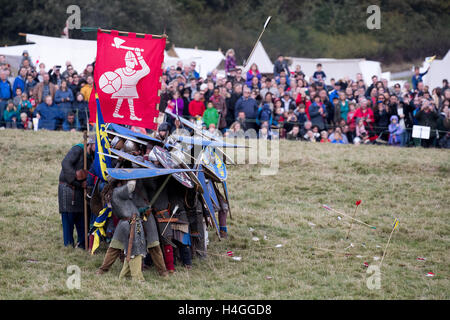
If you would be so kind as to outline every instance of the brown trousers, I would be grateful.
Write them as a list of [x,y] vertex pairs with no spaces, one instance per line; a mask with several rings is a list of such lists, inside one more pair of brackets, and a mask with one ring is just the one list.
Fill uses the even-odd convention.
[[109,271],[109,270],[114,263],[120,255],[122,251],[121,249],[111,248],[113,247],[108,247],[107,251],[104,258],[103,262],[99,269],[105,272]]
[[162,251],[160,245],[151,248],[148,248],[148,253],[149,253],[156,268],[159,274],[163,276],[163,275],[167,273],[167,271],[164,260]]

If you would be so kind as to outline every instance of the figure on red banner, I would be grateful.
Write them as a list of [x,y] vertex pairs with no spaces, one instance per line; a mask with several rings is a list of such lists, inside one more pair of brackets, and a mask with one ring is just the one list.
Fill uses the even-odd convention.
[[[99,82],[99,85],[103,92],[110,94],[112,93],[111,99],[118,99],[113,115],[116,118],[124,118],[124,116],[119,114],[120,109],[124,99],[127,99],[130,110],[130,120],[142,121],[142,118],[135,116],[133,99],[139,98],[136,86],[141,79],[150,73],[150,69],[140,53],[144,49],[136,48],[128,48],[130,49],[134,49],[134,51],[128,50],[125,55],[125,67],[119,68],[112,72],[108,71],[101,75]],[[135,70],[139,65],[143,68],[139,70]],[[119,45],[117,48],[124,48]]]
[[[159,90],[161,89],[162,64],[164,59],[164,50],[166,43],[166,37],[154,38],[150,35],[138,38],[135,33],[130,33],[126,36],[119,36],[118,31],[112,30],[110,34],[98,30],[97,37],[97,54],[94,75],[96,87],[95,93],[97,93],[105,122],[142,127],[148,129],[157,130],[156,120],[159,114],[158,106],[160,102]],[[90,122],[95,122],[96,106],[95,94],[91,94],[89,100]]]

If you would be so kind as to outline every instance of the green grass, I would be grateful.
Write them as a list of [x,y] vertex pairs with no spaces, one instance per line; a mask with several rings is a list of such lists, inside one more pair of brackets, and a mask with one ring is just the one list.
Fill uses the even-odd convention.
[[[281,141],[280,146],[280,168],[275,176],[260,176],[261,165],[243,165],[229,168],[229,188],[233,219],[229,219],[229,240],[221,241],[210,231],[209,258],[205,261],[194,260],[194,268],[189,272],[180,267],[175,275],[167,279],[159,278],[153,269],[144,272],[146,283],[121,282],[117,279],[121,268],[120,261],[116,262],[110,272],[102,276],[95,275],[96,268],[101,264],[106,248],[104,243],[93,257],[81,250],[63,248],[62,229],[57,200],[58,178],[61,160],[72,145],[81,141],[82,135],[58,132],[28,132],[5,130],[0,133],[0,299],[307,299],[450,299],[449,264],[450,205],[448,193],[450,165],[450,154],[447,150],[402,149],[379,146],[341,146]],[[382,269],[380,290],[369,290],[366,285],[367,276],[363,263],[380,264],[373,257],[381,257],[395,216],[401,223],[393,236]],[[363,199],[356,217],[378,228],[374,230],[354,223],[349,241],[344,239],[349,226],[347,219],[338,220],[336,215],[321,208],[324,203],[347,213],[353,213],[354,201]],[[68,265],[78,265],[81,269],[81,290],[69,290],[66,286]],[[224,254],[229,250],[243,258],[236,262]],[[426,272],[435,272],[434,278],[425,277]],[[416,257],[426,257],[426,261],[418,261]],[[355,247],[344,250],[352,242]],[[251,241],[256,235],[260,242]],[[353,254],[345,257],[344,251]]]

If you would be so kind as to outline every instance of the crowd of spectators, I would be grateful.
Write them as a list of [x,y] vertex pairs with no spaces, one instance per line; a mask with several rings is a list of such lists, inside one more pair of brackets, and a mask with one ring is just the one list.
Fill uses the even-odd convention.
[[[12,76],[11,66],[6,60],[5,56],[0,56],[0,128],[16,128],[30,130],[38,124],[39,129],[73,131],[78,131],[86,129],[88,116],[88,102],[93,86],[93,66],[89,64],[81,74],[75,71],[70,61],[66,61],[65,70],[62,72],[62,66],[53,66],[49,71],[42,62],[36,68],[26,50],[22,55],[22,60],[19,65],[17,78]],[[32,121],[36,118],[40,121]]]
[[[382,143],[398,146],[450,147],[450,89],[447,79],[443,80],[442,87],[430,88],[424,85],[422,78],[426,73],[420,73],[417,67],[411,81],[389,87],[387,81],[374,75],[371,83],[365,83],[362,74],[356,74],[354,79],[327,79],[326,72],[319,63],[313,75],[306,75],[298,64],[294,70],[289,70],[287,60],[281,55],[275,60],[273,74],[265,75],[259,72],[257,64],[252,64],[246,74],[236,63],[234,52],[231,48],[226,52],[225,75],[213,70],[204,79],[197,73],[195,60],[185,66],[181,60],[175,65],[163,69],[160,110],[164,112],[166,108],[196,123],[212,133],[227,136],[249,136],[249,131],[261,139],[283,138],[313,142],[343,144],[369,144]],[[93,66],[89,64],[81,74],[75,71],[70,62],[66,63],[65,70],[60,66],[54,66],[48,71],[43,63],[36,68],[25,50],[16,78],[11,76],[11,69],[4,56],[0,56],[0,127],[33,129],[33,118],[39,119],[39,129],[75,131],[86,128],[88,116],[88,102],[93,85]],[[413,124],[430,127],[430,139],[415,139],[411,135]],[[179,129],[180,122],[169,119],[172,131]]]
[[[426,73],[420,73],[417,66],[411,81],[389,87],[386,79],[380,79],[374,74],[371,83],[365,83],[362,74],[356,74],[354,79],[327,79],[326,72],[319,63],[313,75],[306,76],[298,64],[294,70],[289,70],[287,61],[281,54],[275,62],[272,76],[260,74],[257,64],[252,64],[246,73],[236,65],[233,49],[231,49],[226,52],[225,76],[220,76],[217,70],[208,73],[205,80],[197,75],[195,61],[185,66],[180,60],[176,66],[171,66],[165,69],[163,75],[160,112],[168,108],[174,112],[193,121],[212,133],[219,132],[225,136],[250,136],[247,130],[253,129],[258,138],[270,139],[275,136],[286,139],[325,143],[346,144],[386,144],[398,146],[450,147],[450,88],[445,78],[441,87],[431,89],[424,85],[422,78]],[[430,127],[430,139],[412,138],[412,128],[415,124]],[[172,130],[177,130],[180,125],[173,121]]]

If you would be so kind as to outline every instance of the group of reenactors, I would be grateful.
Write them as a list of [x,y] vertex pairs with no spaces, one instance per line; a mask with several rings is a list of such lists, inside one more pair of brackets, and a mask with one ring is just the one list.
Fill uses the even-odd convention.
[[[108,271],[118,258],[124,262],[119,276],[120,280],[129,276],[135,280],[144,280],[142,271],[153,266],[161,276],[165,277],[175,272],[175,264],[191,269],[193,258],[205,259],[207,255],[207,228],[212,225],[213,218],[208,211],[203,198],[202,189],[197,180],[193,178],[194,171],[178,173],[183,179],[190,180],[187,184],[171,175],[166,175],[129,179],[117,179],[110,176],[106,182],[101,182],[92,169],[95,155],[95,138],[89,137],[87,141],[87,163],[91,170],[83,170],[83,145],[79,144],[72,147],[62,162],[58,195],[60,212],[62,216],[64,246],[75,246],[73,235],[74,225],[77,230],[78,240],[77,247],[85,248],[83,222],[83,193],[85,187],[89,196],[89,207],[91,214],[91,224],[104,208],[113,213],[107,218],[104,228],[106,236],[102,237],[109,246],[97,274],[102,274]],[[170,158],[170,153],[166,144],[169,131],[167,123],[162,123],[153,135],[154,139],[144,144],[130,136],[108,134],[111,150],[116,150],[116,156],[111,157],[112,168],[130,170],[142,167],[142,162],[148,168],[165,169],[161,154]],[[226,218],[228,211],[228,204],[224,197],[217,191],[218,204],[214,204],[214,210],[219,214],[219,225],[216,226],[219,238],[227,238]]]

